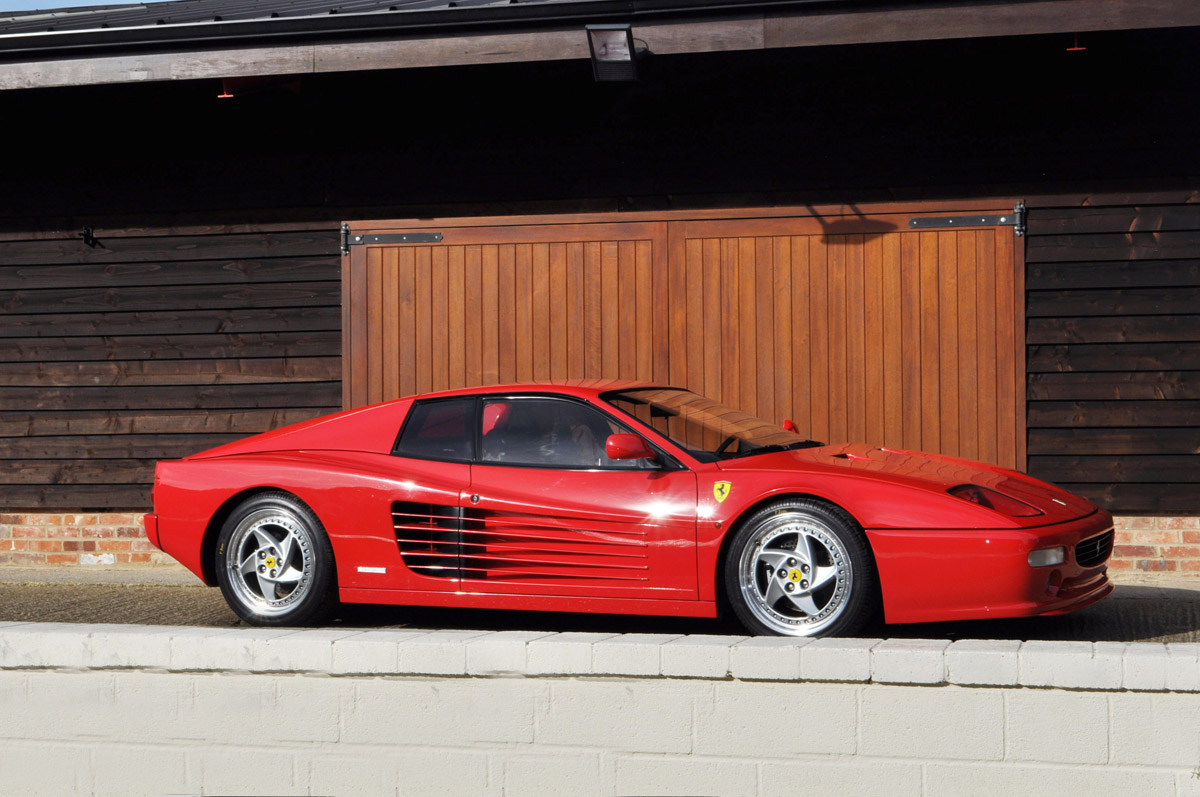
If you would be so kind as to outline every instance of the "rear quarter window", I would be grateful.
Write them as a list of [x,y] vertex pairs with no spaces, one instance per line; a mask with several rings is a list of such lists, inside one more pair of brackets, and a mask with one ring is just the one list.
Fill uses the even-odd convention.
[[471,460],[474,454],[474,418],[476,402],[474,398],[464,398],[419,402],[412,408],[393,451],[395,455],[414,458],[444,460]]

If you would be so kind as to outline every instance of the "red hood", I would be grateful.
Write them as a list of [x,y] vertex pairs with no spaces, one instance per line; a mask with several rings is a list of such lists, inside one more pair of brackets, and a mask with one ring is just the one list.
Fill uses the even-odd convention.
[[721,470],[783,470],[809,473],[854,472],[862,475],[871,474],[881,479],[943,494],[950,488],[962,484],[973,484],[986,487],[1029,504],[1042,512],[1040,516],[1015,519],[1023,525],[1044,525],[1072,520],[1095,512],[1096,508],[1092,503],[1055,486],[1015,471],[977,462],[933,454],[881,448],[859,443],[849,443],[739,458],[720,462]]

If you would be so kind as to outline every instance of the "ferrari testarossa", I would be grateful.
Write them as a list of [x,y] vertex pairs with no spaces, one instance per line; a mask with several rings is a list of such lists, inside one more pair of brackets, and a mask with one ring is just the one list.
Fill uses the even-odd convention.
[[148,538],[211,585],[219,584],[232,609],[252,625],[295,625],[317,622],[340,602],[715,617],[725,605],[754,633],[808,636],[852,634],[880,609],[887,623],[1062,614],[1092,604],[1112,591],[1105,568],[1113,544],[1113,519],[1088,501],[1018,472],[963,460],[857,444],[822,444],[684,390],[633,383],[582,382],[464,389],[395,400],[290,426],[157,466]]

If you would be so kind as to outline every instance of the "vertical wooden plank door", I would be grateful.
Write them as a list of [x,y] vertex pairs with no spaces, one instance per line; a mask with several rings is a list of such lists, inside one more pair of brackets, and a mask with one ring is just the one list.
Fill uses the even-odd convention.
[[489,384],[589,378],[618,378],[650,381],[667,379],[666,352],[655,347],[656,340],[666,341],[665,329],[654,329],[666,316],[655,309],[667,301],[665,224],[596,224],[462,228],[445,230],[440,244],[353,246],[345,278],[345,406],[352,407],[423,392]]
[[1009,227],[909,232],[907,214],[893,216],[695,221],[670,224],[669,360],[671,381],[777,423],[790,417],[803,434],[824,442],[861,441],[885,447],[925,450],[1021,468],[1025,459],[1022,250]]
[[441,243],[354,246],[345,275],[345,405],[350,407],[426,391],[486,384],[584,378],[623,378],[681,385],[777,423],[791,417],[804,435],[829,442],[862,441],[886,447],[927,450],[1023,468],[1025,456],[1023,250],[1010,227],[909,231],[909,212],[868,216],[686,219],[629,223],[603,221],[444,227]]

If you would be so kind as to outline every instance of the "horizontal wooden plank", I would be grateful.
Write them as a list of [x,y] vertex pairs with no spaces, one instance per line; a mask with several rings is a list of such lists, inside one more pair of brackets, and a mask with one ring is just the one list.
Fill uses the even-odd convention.
[[2,459],[0,463],[0,492],[4,491],[6,485],[89,484],[124,484],[153,483],[155,460],[127,459],[58,460],[22,460]]
[[1105,372],[1030,373],[1027,378],[1027,397],[1031,400],[1142,400],[1165,399],[1200,399],[1200,371],[1157,371],[1123,372]]
[[[310,219],[297,221],[297,212],[291,208],[258,209],[253,213],[255,221],[246,221],[246,212],[228,211],[223,214],[205,214],[203,221],[197,221],[194,213],[144,212],[131,216],[94,218],[93,232],[97,238],[139,238],[188,235],[244,234],[249,233],[267,234],[303,231],[324,233],[340,229],[340,222],[335,223],[332,219]],[[0,230],[0,241],[74,240],[82,233],[74,220],[58,220],[57,226],[43,226],[56,221],[43,219],[36,229],[16,229]]]
[[1186,314],[1194,313],[1200,302],[1200,286],[1163,287],[1048,291],[1028,290],[1027,309],[1027,318],[1053,317]]
[[8,338],[0,348],[0,363],[84,362],[110,360],[159,360],[275,357],[327,357],[339,354],[341,346],[340,332],[334,331],[317,332],[280,332],[204,335],[113,336],[109,337],[86,336],[58,338]]
[[1029,210],[1027,221],[1027,234],[1031,237],[1061,234],[1120,233],[1191,230],[1200,230],[1200,205],[1181,204],[1161,206],[1133,206],[1098,208],[1058,208]]
[[1151,316],[1137,316],[1033,318],[1028,320],[1026,342],[1032,344],[1155,342],[1200,342],[1200,315],[1155,315]]
[[1081,235],[1072,234],[1029,237],[1026,246],[1026,261],[1032,263],[1108,260],[1148,260],[1190,258],[1200,258],[1200,231],[1182,231]]
[[1028,469],[1053,482],[1146,483],[1196,483],[1200,482],[1200,455],[1156,455],[1097,456],[1053,455],[1028,457]]
[[[1113,483],[1081,483],[1059,482],[1059,486],[1075,494],[1084,496],[1102,508],[1117,514],[1140,514],[1153,515],[1176,514],[1195,515],[1197,485],[1188,483],[1127,484]],[[1038,473],[1030,471],[1031,475],[1041,477]]]
[[0,338],[23,337],[52,337],[86,335],[135,335],[245,333],[292,331],[316,331],[341,330],[341,307],[331,303],[324,306],[251,309],[204,309],[188,311],[107,312],[88,314],[66,314],[60,313],[17,315],[0,313]]
[[1200,416],[1200,401],[1192,400],[1160,401],[1146,400],[1128,401],[1073,401],[1069,402],[1033,401],[1028,403],[1027,422],[1029,428],[1070,426],[1077,427],[1127,427],[1192,426]]
[[29,362],[7,363],[0,370],[0,386],[140,385],[195,385],[288,382],[336,381],[341,378],[341,356],[287,358],[88,362]]
[[1070,371],[1078,372],[1200,370],[1200,344],[1183,342],[1172,343],[1076,344],[1058,346],[1034,345],[1027,348],[1026,367],[1028,373]]
[[146,460],[175,459],[245,438],[243,434],[116,434],[115,435],[51,436],[17,438],[6,441],[0,449],[0,457],[6,460],[80,460],[139,459]]
[[262,233],[99,238],[101,246],[93,248],[84,244],[81,238],[40,240],[0,241],[0,262],[11,265],[48,265],[94,263],[117,263],[187,261],[238,258],[340,256],[340,232],[334,228],[326,231],[307,231]]
[[1200,191],[1190,186],[1187,179],[1178,181],[1176,187],[1157,190],[1141,190],[1142,181],[1116,180],[1105,180],[1106,190],[1079,193],[1057,192],[1028,194],[1025,201],[1031,212],[1046,208],[1079,208],[1192,204],[1200,204]]
[[0,290],[52,288],[80,288],[103,289],[115,287],[158,285],[225,284],[326,281],[339,278],[340,260],[335,255],[306,257],[286,257],[266,259],[231,259],[192,261],[101,264],[96,263],[44,266],[36,266],[0,264]]
[[202,286],[128,287],[100,290],[83,288],[0,291],[0,311],[19,314],[155,310],[183,311],[216,308],[273,308],[340,304],[340,281],[322,281],[296,284],[284,283]]
[[81,411],[0,411],[0,438],[17,438],[38,436],[86,435],[173,434],[233,434],[244,437],[312,419],[339,410],[338,404],[322,407],[259,409],[235,409],[157,410],[117,413],[99,410]]
[[6,510],[48,509],[99,510],[107,511],[121,510],[149,511],[151,507],[151,483],[130,485],[108,484],[27,485],[7,485],[3,487]]
[[1082,429],[1076,428],[1030,429],[1028,436],[1028,450],[1029,456],[1067,452],[1085,452],[1092,455],[1133,454],[1200,454],[1200,426],[1184,427],[1138,428],[1104,428]]
[[1164,260],[1160,261],[1135,261],[1059,263],[1032,263],[1028,265],[1026,285],[1028,290],[1051,290],[1113,288],[1143,288],[1157,286],[1179,287],[1200,285],[1200,260]]
[[300,385],[282,384],[267,384],[192,386],[74,387],[67,389],[22,387],[0,387],[0,406],[11,410],[22,409],[32,411],[104,409],[109,410],[154,409],[234,409],[324,407],[337,406],[341,398],[341,382],[313,382]]

